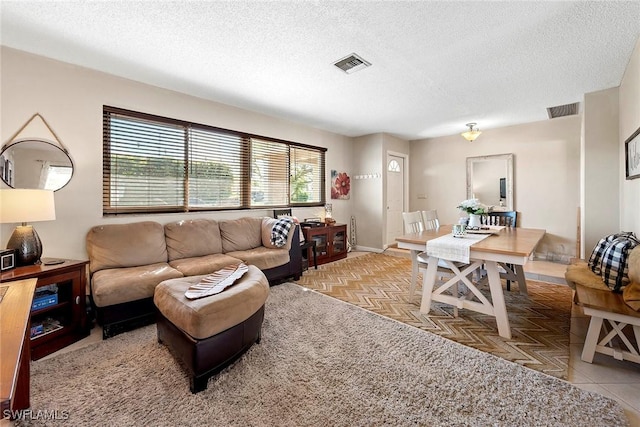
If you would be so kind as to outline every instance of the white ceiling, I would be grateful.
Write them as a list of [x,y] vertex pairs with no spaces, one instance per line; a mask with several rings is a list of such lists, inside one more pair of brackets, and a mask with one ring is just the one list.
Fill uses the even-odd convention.
[[[1,1],[1,43],[7,46],[232,105],[288,119],[349,136],[386,132],[410,140],[463,132],[467,122],[476,122],[483,129],[547,119],[546,107],[582,101],[584,93],[618,86],[640,32],[640,2],[599,2],[307,1],[47,1]],[[349,75],[331,64],[354,52],[374,65]]]

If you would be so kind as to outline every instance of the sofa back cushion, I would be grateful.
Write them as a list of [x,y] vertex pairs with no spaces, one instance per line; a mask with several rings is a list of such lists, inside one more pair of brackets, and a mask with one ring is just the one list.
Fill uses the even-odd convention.
[[193,220],[184,220],[165,224],[164,229],[169,260],[170,261],[178,259],[189,258],[222,253],[222,244],[219,225],[217,221],[209,219],[195,219]]
[[230,220],[220,220],[219,224],[221,235],[223,253],[253,249],[262,245],[261,229],[262,223],[262,217],[245,217],[240,219]]
[[111,268],[130,267],[166,262],[168,258],[163,225],[152,221],[144,221],[127,224],[111,224],[92,227],[87,234],[86,241],[91,273],[101,270]]

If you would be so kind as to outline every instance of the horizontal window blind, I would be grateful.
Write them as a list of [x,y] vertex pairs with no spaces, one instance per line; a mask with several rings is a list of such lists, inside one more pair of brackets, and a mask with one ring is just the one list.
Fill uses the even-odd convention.
[[103,112],[103,214],[147,213],[302,206],[319,206],[324,204],[324,165],[326,149],[179,120],[105,106]]
[[324,156],[316,150],[296,147],[291,147],[290,162],[291,168],[290,191],[292,205],[316,204],[324,201],[325,175],[325,171]]
[[189,207],[196,208],[239,208],[243,206],[243,194],[242,177],[246,175],[242,160],[246,155],[246,144],[241,137],[231,134],[199,128],[192,128],[190,132],[189,157],[189,188]]
[[103,167],[103,196],[105,213],[163,211],[180,211],[184,205],[185,155],[185,137],[184,128],[172,124],[148,121],[144,119],[114,114],[109,114],[105,131],[105,138],[110,142],[105,148]]
[[284,144],[251,138],[251,206],[255,207],[262,206],[287,206],[289,202],[289,193],[288,189],[289,185],[289,147]]

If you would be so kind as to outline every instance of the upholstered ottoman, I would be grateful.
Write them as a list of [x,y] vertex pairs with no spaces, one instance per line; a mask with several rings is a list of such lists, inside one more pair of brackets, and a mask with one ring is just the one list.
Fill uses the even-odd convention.
[[167,280],[160,283],[155,289],[154,302],[158,310],[157,333],[159,342],[164,343],[188,371],[191,391],[195,393],[206,389],[208,379],[235,361],[255,343],[259,342],[264,314],[264,306],[269,290],[269,284],[261,270],[254,266],[249,266],[248,271],[232,286],[217,294],[193,300],[185,298],[185,292],[190,286],[199,282],[204,276],[194,276]]

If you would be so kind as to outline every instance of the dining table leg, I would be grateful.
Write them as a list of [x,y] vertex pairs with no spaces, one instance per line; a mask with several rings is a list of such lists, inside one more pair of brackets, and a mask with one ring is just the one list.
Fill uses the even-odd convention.
[[414,250],[410,250],[411,261],[412,263],[411,280],[409,292],[409,299],[412,299],[416,289],[418,272],[419,270],[417,257],[420,251]]
[[528,296],[528,292],[527,288],[525,275],[524,270],[522,265],[514,265],[515,272],[517,279],[519,291],[521,293]]
[[433,257],[429,257],[427,269],[426,273],[423,274],[423,283],[422,296],[420,308],[420,312],[424,314],[428,314],[430,310],[433,289],[435,285],[437,273],[438,263],[438,258]]
[[485,261],[493,308],[499,335],[504,338],[511,339],[511,334],[502,285],[496,261]]

